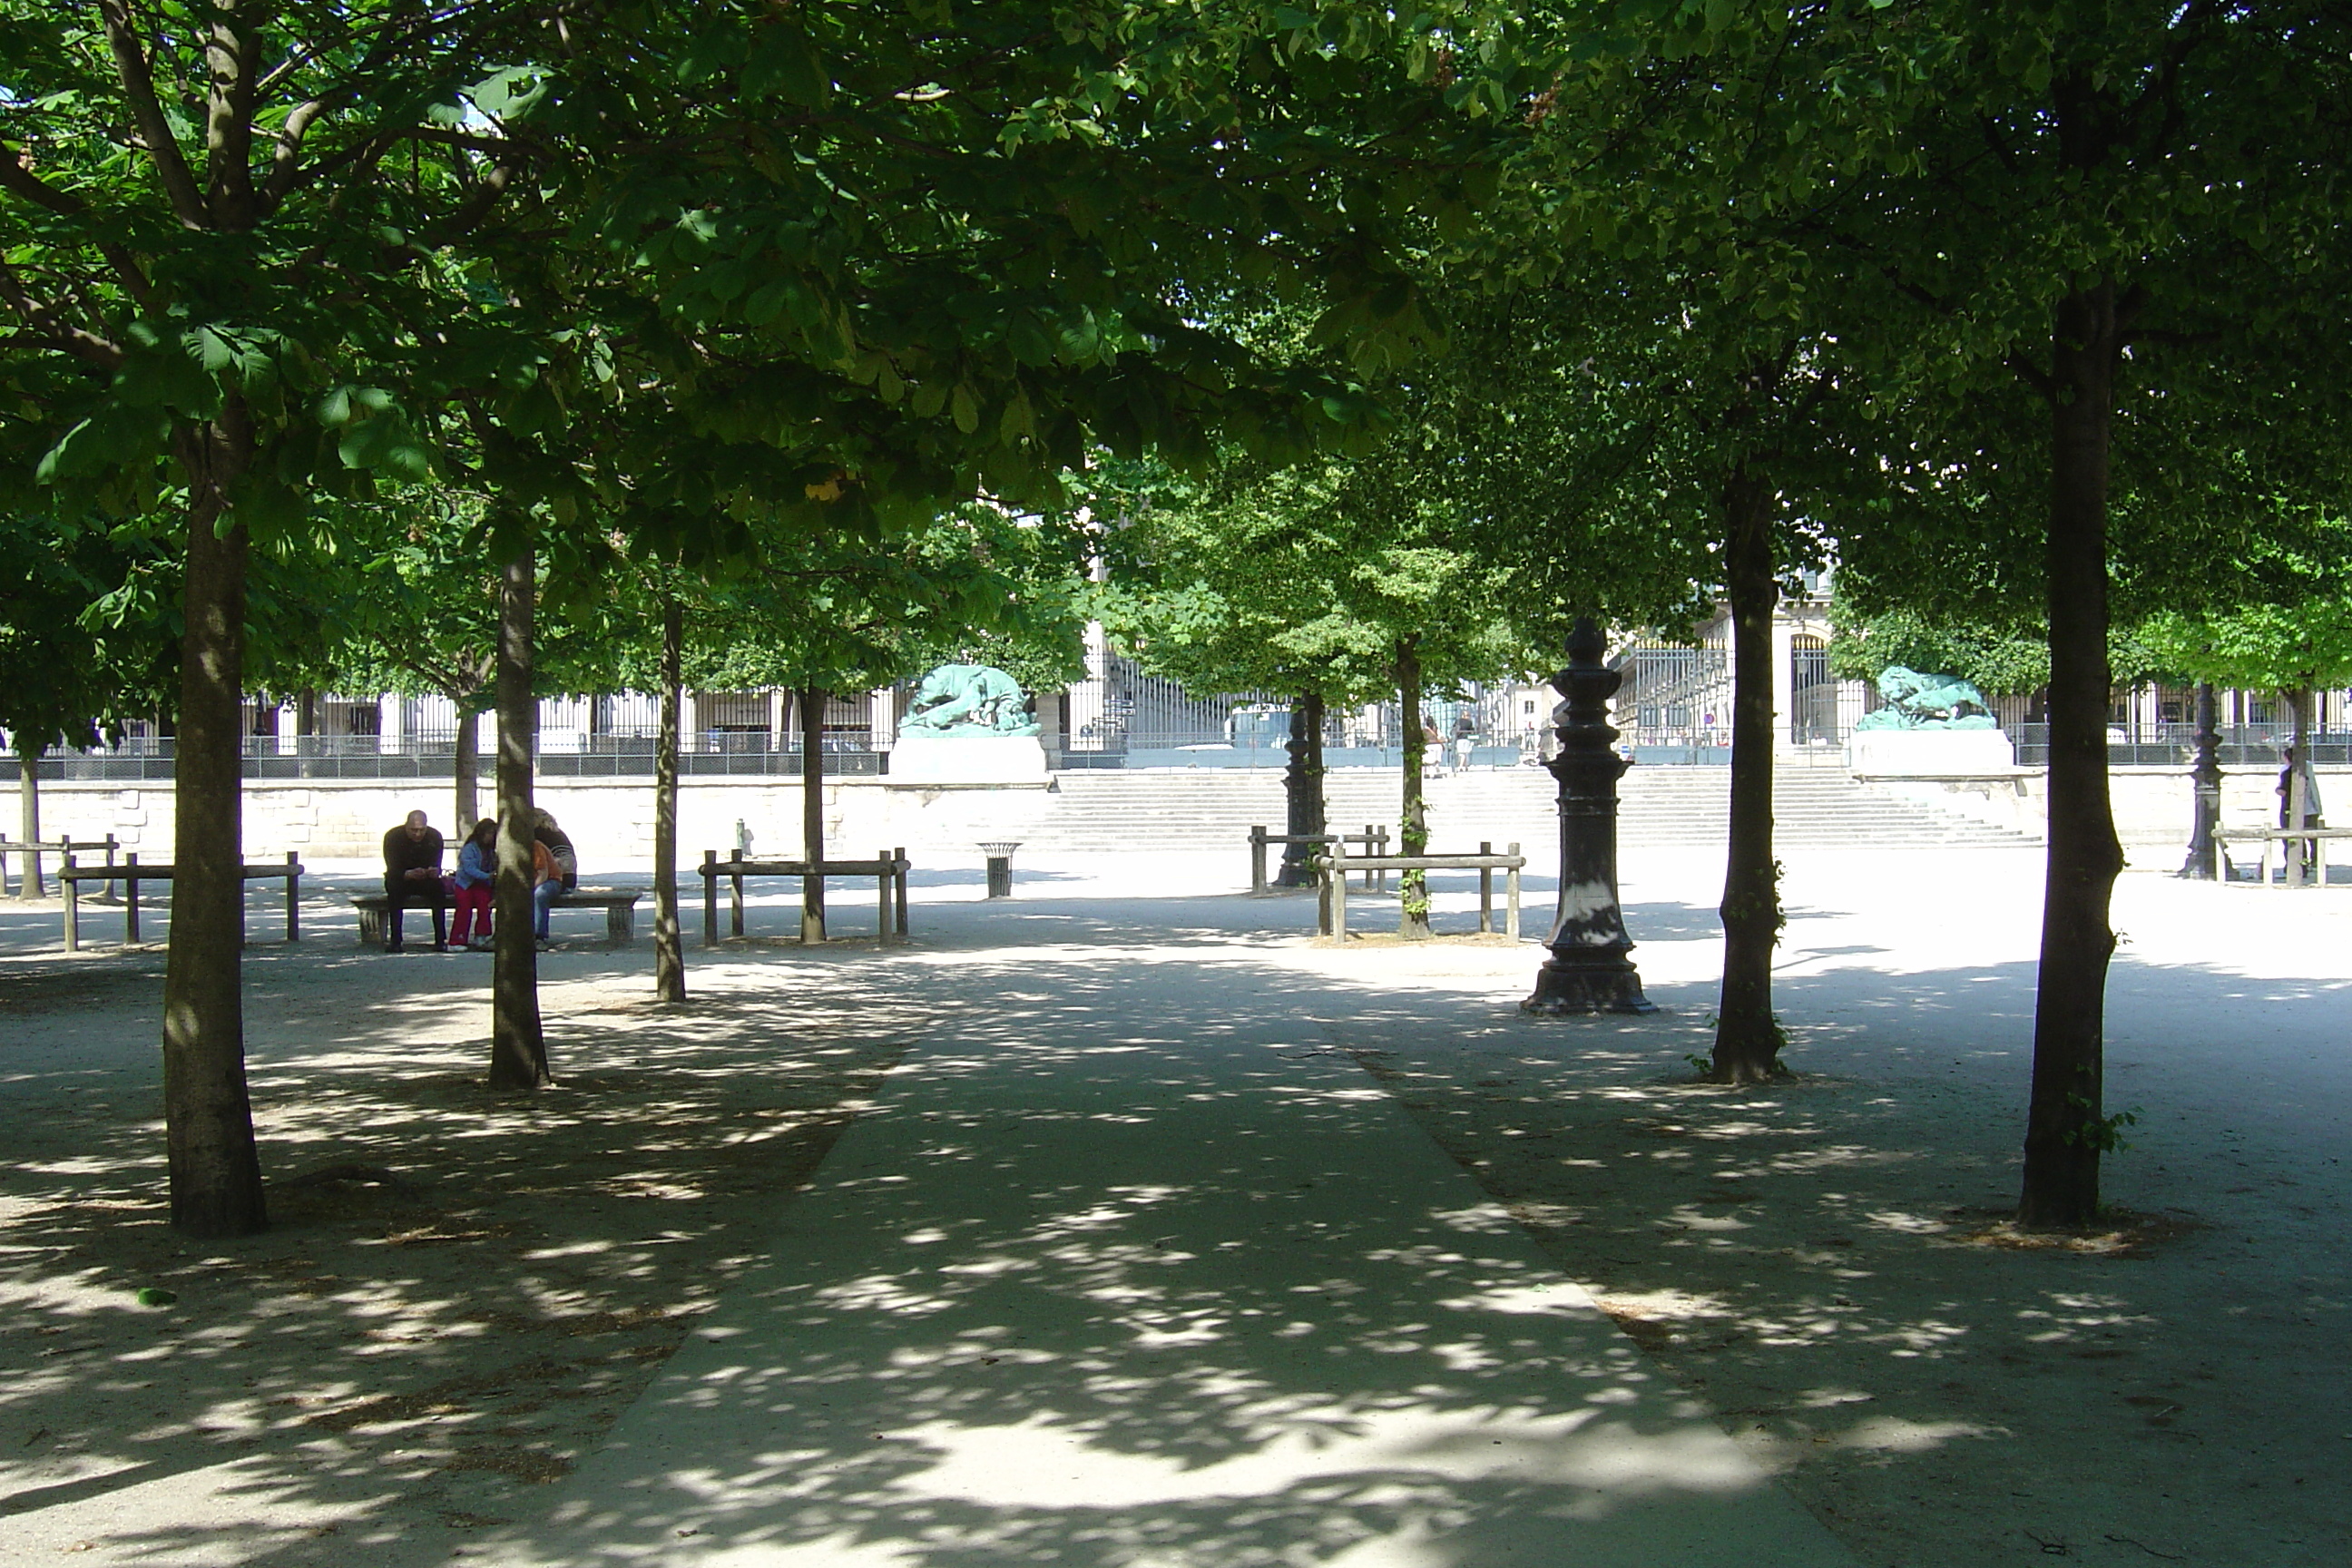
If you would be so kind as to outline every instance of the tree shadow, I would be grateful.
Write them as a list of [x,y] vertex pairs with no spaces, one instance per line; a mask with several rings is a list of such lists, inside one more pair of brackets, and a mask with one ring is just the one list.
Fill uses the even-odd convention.
[[[431,1561],[511,1521],[497,1561],[621,1562],[740,1552],[779,1563],[1484,1563],[1551,1560],[1654,1562],[1663,1520],[1770,1516],[1774,1499],[1707,1431],[1706,1399],[1830,1514],[1880,1469],[1916,1489],[1981,1453],[2025,1490],[2047,1455],[2005,1438],[2053,1417],[2034,1379],[2116,1420],[2081,1439],[2086,1469],[2152,1461],[2137,1441],[2192,1376],[2161,1342],[2189,1296],[2147,1300],[2124,1261],[2016,1254],[1979,1244],[2011,1179],[2012,1111],[1937,1075],[1948,1055],[2023,1060],[2031,965],[1885,973],[1862,943],[1806,952],[1846,963],[1779,983],[1813,1077],[1751,1091],[1695,1088],[1682,1058],[1704,1040],[1690,1017],[1525,1021],[1508,994],[1448,994],[1316,972],[1297,934],[1313,902],[1215,897],[959,905],[906,949],[689,952],[698,1001],[681,1014],[642,1003],[644,954],[583,954],[546,986],[562,1088],[516,1100],[479,1089],[480,984],[427,990],[431,967],[305,952],[253,963],[255,1088],[274,1174],[381,1165],[398,1179],[281,1189],[279,1231],[236,1247],[181,1247],[156,1216],[152,995],[79,1010],[138,1046],[104,1046],[49,992],[0,1089],[26,1153],[5,1189],[16,1258],[0,1409],[34,1435],[7,1473],[21,1527],[86,1530],[101,1552],[165,1563],[235,1543],[244,1562]],[[1380,1126],[1391,1094],[1502,1206],[1472,1203]],[[1637,905],[1636,934],[1713,935],[1710,910]],[[910,1040],[924,1050],[837,1148],[845,1113]],[[1631,1340],[1599,1336],[1560,1276],[1591,1282]],[[1675,1563],[1768,1561],[1735,1528]],[[822,1159],[822,1205],[784,1206]],[[676,1374],[624,1421],[620,1415],[663,1364]],[[177,1290],[168,1310],[136,1306],[139,1284]],[[180,1381],[159,1415],[157,1364]],[[1655,991],[1704,1010],[1699,985]]]
[[[2108,1109],[2134,1109],[2133,1146],[2107,1161],[2109,1192],[2134,1206],[2082,1243],[2021,1249],[2000,1223],[2014,1205],[2033,1017],[2034,964],[2021,962],[1898,970],[1885,949],[1853,942],[1798,951],[1775,988],[1798,1077],[1737,1090],[1696,1083],[1687,1060],[1708,1047],[1698,986],[1652,985],[1664,1016],[1559,1025],[1499,1017],[1468,1004],[1419,1029],[1334,1028],[1412,1116],[1684,1387],[1706,1398],[1809,1505],[1872,1560],[1991,1561],[2044,1542],[2111,1542],[2193,1560],[2227,1561],[2255,1537],[2281,1544],[2280,1561],[2324,1561],[2332,1506],[2289,1484],[2329,1463],[2341,1370],[2327,1351],[2329,1321],[2284,1315],[2347,1282],[2340,1264],[2322,1285],[2310,1270],[2334,1246],[2320,1195],[2204,1183],[2252,1163],[2236,1143],[2208,1153],[2195,1121],[2247,1115],[2245,1033],[2219,1021],[2248,1006],[2326,1008],[2335,998],[2298,982],[2252,983],[2217,965],[2117,963],[2111,989]],[[2184,1455],[2262,1448],[2242,1480],[2179,1488],[2161,1482]],[[2246,1194],[2240,1237],[2198,1221],[2231,1193]],[[2314,1182],[2301,1159],[2267,1179],[2290,1188]],[[2318,1091],[2342,1105],[2342,1077]]]

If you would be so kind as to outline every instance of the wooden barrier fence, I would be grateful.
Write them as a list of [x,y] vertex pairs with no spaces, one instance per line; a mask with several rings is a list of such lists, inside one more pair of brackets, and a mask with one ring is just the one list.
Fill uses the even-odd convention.
[[[79,951],[79,887],[81,883],[119,881],[123,884],[124,946],[140,942],[140,883],[175,880],[175,868],[169,864],[142,864],[133,851],[119,865],[77,867],[70,849],[58,876],[64,889],[66,952]],[[243,881],[285,880],[286,942],[299,942],[299,885],[304,869],[296,852],[288,852],[284,863],[248,864],[240,868]]]
[[1322,873],[1323,904],[1318,923],[1321,932],[1343,943],[1347,933],[1347,877],[1351,872],[1376,870],[1385,871],[1476,869],[1480,874],[1479,933],[1493,931],[1493,871],[1506,872],[1506,934],[1516,940],[1520,934],[1521,873],[1527,862],[1516,842],[1507,845],[1504,855],[1493,855],[1491,843],[1483,840],[1476,854],[1368,857],[1325,856],[1318,862]]
[[731,890],[730,935],[739,939],[745,934],[743,880],[747,876],[828,877],[875,877],[877,882],[878,935],[884,941],[908,936],[907,875],[911,867],[902,847],[880,853],[872,860],[854,861],[756,860],[746,858],[740,848],[725,860],[714,850],[706,850],[698,872],[705,883],[703,936],[706,947],[718,943],[717,896],[719,879],[728,879]]
[[[1317,846],[1362,844],[1372,856],[1384,855],[1391,837],[1386,827],[1368,823],[1361,834],[1329,834],[1294,836],[1270,834],[1264,826],[1254,826],[1250,830],[1251,874],[1251,893],[1265,894],[1271,890],[1267,877],[1267,846],[1302,844]],[[1379,876],[1379,890],[1386,890],[1386,873],[1365,871],[1367,891],[1373,889],[1372,877]]]

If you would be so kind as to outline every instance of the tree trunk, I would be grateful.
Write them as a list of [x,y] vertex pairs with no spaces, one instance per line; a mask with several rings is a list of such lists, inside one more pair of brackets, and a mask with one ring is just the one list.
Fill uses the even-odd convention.
[[28,847],[38,843],[41,838],[37,764],[47,747],[33,741],[28,734],[19,734],[16,746],[20,773],[19,804],[20,809],[19,839],[27,847],[21,858],[18,899],[29,901],[46,897],[40,852]]
[[2200,682],[2195,692],[2195,758],[2191,772],[2193,796],[2192,833],[2179,877],[2214,881],[2221,875],[2214,834],[2220,826],[2220,806],[2222,774],[2219,761],[2220,734],[2218,730],[2215,689],[2211,682]]
[[824,849],[823,780],[823,713],[826,694],[814,689],[803,689],[797,695],[802,712],[803,810],[803,852],[812,870],[803,878],[803,904],[802,922],[802,941],[821,943],[825,940],[824,877],[815,869],[823,863]]
[[[1395,669],[1400,695],[1401,727],[1403,731],[1402,783],[1399,839],[1401,855],[1414,856],[1425,853],[1429,841],[1423,778],[1426,748],[1421,706],[1423,674],[1416,637],[1406,637],[1397,643]],[[1431,937],[1426,872],[1408,869],[1400,877],[1400,936],[1411,940]]]
[[[2283,803],[2283,826],[2296,830],[2311,826],[2310,801],[2313,794],[2309,771],[2309,719],[2312,690],[2305,686],[2285,691],[2291,720],[2290,762]],[[2309,879],[2312,842],[2299,837],[2288,839],[2283,847],[2283,875],[2285,885],[2294,889],[2305,886]]]
[[470,709],[466,696],[454,697],[457,714],[453,757],[455,824],[458,840],[470,834],[478,820],[478,775],[479,748],[478,714]]
[[682,666],[682,605],[673,597],[665,599],[660,670],[660,710],[656,745],[654,863],[656,985],[657,999],[666,1004],[683,1004],[687,998],[677,890],[677,820]]
[[[1319,692],[1297,696],[1292,706],[1290,733],[1286,745],[1289,760],[1286,772],[1286,834],[1294,838],[1319,835],[1326,831],[1322,739],[1326,703]],[[1312,886],[1316,879],[1313,867],[1318,847],[1294,842],[1286,846],[1275,885],[1290,888]]]
[[254,437],[240,400],[231,398],[217,421],[181,436],[177,452],[190,486],[182,677],[174,763],[174,873],[163,1001],[163,1074],[172,1225],[193,1237],[219,1237],[253,1234],[267,1226],[267,1215],[243,1055],[241,1001],[243,907],[241,794],[242,675],[247,537],[241,523],[221,531],[229,490],[252,457]]
[[2098,1217],[2100,1156],[2115,1137],[2103,1111],[2104,987],[2116,940],[2109,922],[2113,884],[2123,865],[2109,796],[2106,729],[2111,689],[2106,519],[2114,374],[2120,346],[2114,286],[2105,282],[2061,300],[2054,322],[2051,406],[2053,442],[2047,584],[2051,670],[2048,692],[2048,841],[2031,1094],[2019,1222],[2031,1229],[2079,1228]]
[[536,703],[533,689],[535,554],[526,540],[500,571],[499,637],[495,685],[498,722],[497,788],[499,823],[494,900],[493,1017],[489,1085],[498,1089],[537,1089],[551,1081],[538,1001],[533,900],[533,848],[536,811],[532,784]]
[[318,714],[319,694],[315,688],[306,686],[299,690],[296,697],[296,731],[298,739],[314,737],[318,732]]
[[1728,845],[1725,889],[1719,911],[1725,932],[1724,963],[1709,1079],[1733,1085],[1764,1080],[1784,1073],[1779,1056],[1785,1040],[1772,1010],[1771,965],[1782,919],[1773,845],[1772,786],[1774,760],[1772,619],[1778,595],[1772,552],[1773,491],[1742,467],[1735,469],[1724,490],[1727,581],[1734,631],[1734,676]]

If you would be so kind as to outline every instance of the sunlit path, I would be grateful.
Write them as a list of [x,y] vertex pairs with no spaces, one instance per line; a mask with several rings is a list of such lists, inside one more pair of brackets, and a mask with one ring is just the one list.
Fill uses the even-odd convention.
[[1835,1564],[1853,1561],[1628,1342],[1320,1031],[1303,977],[1276,977],[1239,942],[1117,947],[961,951],[922,966],[942,1028],[911,1050],[788,1218],[771,1263],[740,1284],[562,1491],[552,1529],[465,1548],[464,1560],[506,1563],[1066,1564],[1181,1565]]

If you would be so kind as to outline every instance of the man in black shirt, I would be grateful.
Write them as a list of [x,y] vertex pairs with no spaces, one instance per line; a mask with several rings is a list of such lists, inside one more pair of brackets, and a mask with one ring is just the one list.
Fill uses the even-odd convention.
[[432,910],[436,952],[447,952],[446,935],[447,896],[442,880],[443,836],[429,826],[425,812],[412,811],[403,825],[389,831],[384,837],[387,952],[403,951],[404,910],[411,903],[428,904]]

